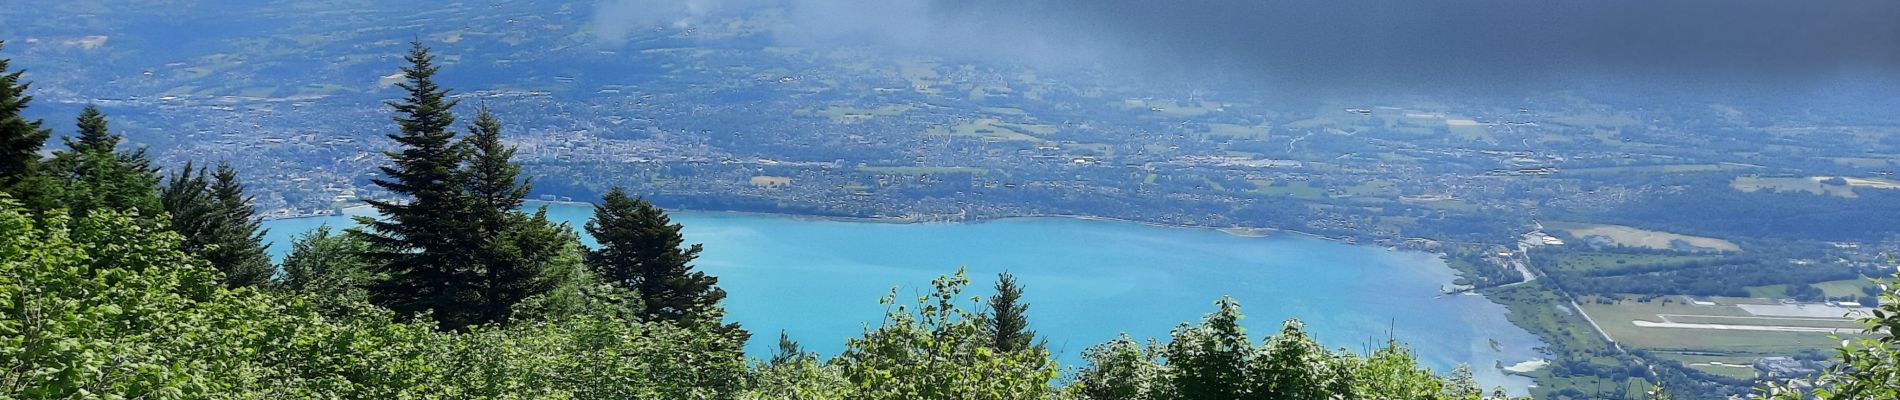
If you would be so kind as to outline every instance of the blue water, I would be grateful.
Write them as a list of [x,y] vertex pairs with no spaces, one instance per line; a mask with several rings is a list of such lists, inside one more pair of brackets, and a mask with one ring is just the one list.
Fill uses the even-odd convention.
[[[829,355],[841,351],[845,338],[860,335],[866,323],[876,323],[886,309],[876,301],[900,284],[900,301],[912,301],[932,278],[966,266],[973,281],[969,295],[986,295],[997,272],[1010,271],[1026,286],[1032,327],[1045,337],[1064,365],[1077,365],[1084,347],[1109,340],[1124,330],[1138,338],[1165,337],[1178,323],[1200,319],[1220,295],[1231,295],[1242,303],[1246,326],[1255,337],[1277,331],[1285,318],[1299,317],[1324,344],[1362,352],[1393,336],[1413,347],[1426,363],[1445,372],[1460,363],[1471,365],[1481,382],[1522,392],[1529,379],[1506,376],[1492,366],[1539,358],[1537,338],[1506,321],[1506,309],[1479,296],[1437,296],[1456,274],[1434,255],[1346,244],[1286,235],[1263,238],[1242,237],[1211,230],[1158,227],[1127,223],[1055,218],[1012,219],[972,224],[892,224],[744,214],[683,212],[674,214],[690,242],[706,244],[697,266],[718,277],[727,292],[728,317],[755,333],[747,349],[754,355],[768,354],[781,329],[808,348]],[[269,221],[273,255],[287,251],[289,237],[320,225],[347,226],[345,217]],[[553,204],[550,216],[579,226],[591,215],[591,207]],[[1497,340],[1502,351],[1493,351],[1488,341]]]

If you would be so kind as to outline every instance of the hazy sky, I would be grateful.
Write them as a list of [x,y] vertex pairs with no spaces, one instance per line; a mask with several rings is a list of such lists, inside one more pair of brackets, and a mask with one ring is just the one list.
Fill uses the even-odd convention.
[[1893,78],[1900,74],[1900,0],[980,0],[602,0],[597,10],[596,27],[608,41],[631,30],[662,26],[690,26],[760,9],[782,9],[790,23],[773,33],[778,41],[886,46],[950,57],[971,57],[1049,67],[1075,65],[1190,75],[1255,79],[1275,86],[1379,87],[1548,84],[1609,81],[1714,84],[1831,85],[1844,79]]

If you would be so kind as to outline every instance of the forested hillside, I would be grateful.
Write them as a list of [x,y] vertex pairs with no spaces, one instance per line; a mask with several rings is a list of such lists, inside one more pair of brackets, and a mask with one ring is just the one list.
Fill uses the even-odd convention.
[[[161,168],[111,131],[108,116],[91,107],[77,118],[78,133],[47,158],[40,155],[53,130],[20,114],[31,101],[21,76],[0,60],[0,323],[0,398],[506,398],[811,399],[1472,399],[1504,397],[1478,386],[1463,369],[1442,375],[1420,366],[1406,346],[1392,342],[1363,354],[1323,348],[1295,321],[1258,343],[1237,323],[1243,316],[1239,303],[1223,297],[1203,320],[1178,325],[1166,340],[1125,337],[1087,349],[1085,366],[1061,366],[1035,336],[1016,282],[999,276],[997,295],[983,300],[962,294],[971,279],[960,272],[936,279],[927,294],[907,298],[894,290],[883,300],[888,313],[835,356],[822,359],[781,334],[779,352],[764,360],[746,358],[740,347],[754,334],[724,317],[718,280],[691,265],[701,248],[686,243],[663,209],[620,189],[606,194],[584,229],[601,243],[592,249],[582,245],[577,228],[518,210],[531,184],[498,136],[507,126],[482,108],[468,124],[457,120],[455,98],[433,79],[438,67],[426,48],[417,43],[403,67],[405,97],[388,102],[396,124],[378,185],[405,199],[370,202],[384,218],[360,220],[365,228],[305,234],[281,265],[270,265],[237,171],[226,166]],[[1822,379],[1825,398],[1895,398],[1894,329],[1900,329],[1900,309],[1890,291],[1872,337],[1843,350],[1838,370]]]

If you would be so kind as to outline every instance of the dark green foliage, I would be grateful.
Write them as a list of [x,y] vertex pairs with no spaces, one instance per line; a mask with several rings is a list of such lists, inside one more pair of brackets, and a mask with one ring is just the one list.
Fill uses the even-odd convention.
[[250,204],[252,197],[244,195],[235,170],[227,164],[220,164],[214,173],[188,162],[184,168],[170,176],[160,194],[161,204],[171,216],[171,229],[185,237],[182,249],[188,253],[200,255],[222,273],[226,287],[245,287],[268,283],[275,273],[263,243],[263,232]]
[[777,366],[791,364],[807,357],[809,354],[802,349],[798,342],[792,340],[786,332],[781,331],[776,348],[768,361],[769,364]]
[[1252,380],[1251,392],[1254,398],[1271,399],[1315,399],[1338,395],[1342,397],[1351,397],[1352,389],[1345,371],[1341,371],[1333,356],[1303,331],[1304,325],[1296,320],[1288,320],[1279,334],[1268,339],[1265,345],[1257,349],[1248,367],[1247,373]]
[[502,124],[490,111],[483,107],[460,145],[466,150],[466,160],[456,174],[466,195],[465,236],[473,241],[461,247],[474,254],[482,269],[479,284],[485,309],[481,310],[479,320],[486,322],[508,322],[512,317],[515,305],[531,297],[551,291],[564,284],[584,284],[572,277],[583,272],[581,247],[578,237],[569,226],[548,220],[543,209],[531,216],[518,211],[530,187],[518,180],[520,166],[511,159],[516,150],[501,143]]
[[598,307],[561,302],[602,300],[607,304],[623,304],[612,294],[591,288],[592,278],[585,274],[578,236],[569,226],[548,221],[544,211],[531,216],[518,211],[529,188],[518,180],[520,166],[511,160],[514,150],[500,143],[502,125],[487,109],[481,110],[467,137],[458,142],[448,127],[455,120],[449,109],[456,105],[432,79],[437,69],[427,48],[415,42],[403,71],[407,81],[399,85],[409,94],[404,100],[387,103],[396,111],[401,133],[389,136],[403,148],[387,154],[393,164],[381,168],[387,178],[374,180],[375,184],[408,197],[410,201],[368,201],[383,215],[384,219],[358,218],[369,230],[358,231],[370,248],[365,254],[380,279],[370,290],[370,299],[407,317],[430,311],[442,329],[464,329],[477,324],[508,324],[524,302],[535,299],[529,307],[536,318]]
[[432,81],[437,69],[427,48],[415,42],[402,70],[406,80],[398,85],[408,93],[405,99],[386,103],[395,110],[400,133],[387,135],[401,146],[400,150],[385,153],[392,163],[380,168],[384,177],[371,182],[392,192],[409,197],[406,201],[367,200],[384,218],[378,219],[359,217],[357,221],[369,229],[358,231],[371,248],[366,254],[384,277],[370,291],[372,302],[409,317],[430,310],[443,328],[457,329],[484,322],[481,315],[491,309],[481,305],[479,278],[483,269],[467,247],[471,242],[467,202],[456,173],[464,156],[449,127],[454,121],[446,90]]
[[682,248],[684,239],[680,232],[682,226],[673,223],[663,210],[643,199],[631,197],[620,188],[615,188],[603,197],[603,202],[595,206],[595,214],[585,228],[601,246],[587,254],[587,264],[594,274],[608,283],[632,289],[640,295],[645,306],[644,319],[654,321],[687,321],[706,318],[709,310],[717,309],[726,292],[716,286],[718,279],[694,270],[690,263],[703,248],[698,244]]
[[[27,119],[21,114],[34,98],[25,94],[31,84],[20,80],[24,71],[9,71],[10,59],[0,58],[0,191],[26,203],[30,209],[42,210],[51,208],[51,183],[40,174],[40,150],[51,134],[50,130],[41,127],[43,121]],[[0,41],[0,50],[4,50],[4,41]]]
[[297,236],[291,243],[291,251],[284,259],[282,266],[283,275],[278,287],[294,293],[298,293],[321,303],[336,306],[368,302],[367,287],[375,280],[370,271],[370,264],[362,255],[368,247],[357,235],[337,235],[326,224],[313,231]]
[[97,107],[87,106],[78,118],[79,137],[63,139],[69,149],[55,153],[45,171],[59,186],[60,200],[59,207],[64,207],[76,217],[83,217],[96,210],[134,211],[144,216],[153,216],[163,210],[158,194],[158,178],[156,170],[142,148],[126,152],[115,151],[122,138],[109,130],[106,117]]
[[252,204],[256,198],[246,194],[235,169],[226,163],[220,163],[215,170],[215,178],[211,188],[225,229],[221,230],[220,245],[206,254],[206,258],[227,275],[227,283],[234,285],[250,285],[267,283],[275,273],[263,240],[267,230],[261,229],[261,222]]
[[998,352],[993,349],[980,315],[956,304],[967,299],[960,294],[970,280],[960,270],[956,275],[941,277],[932,281],[933,290],[917,298],[914,303],[900,303],[895,288],[882,301],[892,307],[881,324],[867,331],[862,337],[848,340],[846,350],[832,360],[851,390],[835,398],[858,399],[1047,399],[1058,393],[1050,383],[1057,375],[1058,367],[1045,351]]
[[1116,339],[1106,343],[1090,347],[1084,351],[1083,356],[1087,363],[1079,372],[1069,389],[1077,398],[1103,400],[1125,400],[1158,399],[1158,378],[1163,372],[1158,352],[1154,350],[1161,346],[1152,343],[1145,347],[1124,333]]
[[1216,302],[1219,310],[1209,315],[1198,325],[1181,325],[1172,332],[1173,339],[1162,352],[1170,368],[1167,389],[1168,397],[1189,400],[1241,399],[1246,394],[1249,384],[1244,372],[1252,349],[1243,327],[1238,324],[1241,317],[1238,303],[1229,297]]
[[[10,201],[0,199],[0,344],[0,366],[0,398],[241,398],[264,399],[343,398],[563,398],[586,399],[731,399],[745,379],[746,367],[735,342],[704,327],[651,324],[604,315],[577,315],[546,323],[476,327],[464,332],[437,332],[432,326],[398,322],[389,313],[359,302],[319,303],[302,293],[222,288],[209,265],[179,250],[182,239],[160,222],[105,209],[78,221],[54,212],[38,225]],[[300,241],[319,245],[300,252],[311,258],[343,255],[327,235]],[[295,272],[286,282],[312,289],[328,278]]]
[[986,328],[992,339],[992,348],[1002,351],[1014,352],[1028,349],[1034,340],[1035,332],[1028,329],[1027,312],[1029,305],[1021,300],[1023,289],[1012,274],[1005,272],[999,274],[995,287],[995,292],[988,300],[989,313],[985,321]]
[[1785,287],[1784,294],[1790,298],[1803,302],[1816,302],[1824,300],[1826,297],[1824,292],[1811,284],[1801,283],[1803,284],[1790,284]]
[[473,222],[480,226],[484,234],[493,234],[502,230],[508,225],[507,216],[517,212],[530,189],[530,183],[519,182],[520,164],[511,161],[516,149],[504,145],[501,140],[502,123],[485,107],[478,110],[476,119],[469,129],[469,135],[464,138],[461,146],[470,152],[466,164],[458,173],[470,198]]
[[1195,325],[1183,325],[1175,329],[1171,341],[1164,345],[1151,342],[1144,347],[1127,336],[1086,350],[1083,357],[1090,363],[1082,368],[1068,391],[1074,398],[1095,400],[1256,399],[1404,399],[1449,400],[1503,399],[1502,393],[1485,397],[1464,367],[1450,376],[1439,376],[1419,366],[1416,357],[1401,344],[1391,343],[1363,357],[1346,351],[1327,351],[1303,331],[1303,325],[1296,320],[1287,322],[1281,332],[1257,347],[1250,345],[1238,322],[1242,318],[1238,304],[1228,297],[1216,303],[1219,308]]
[[77,119],[77,124],[79,135],[76,140],[70,137],[64,139],[65,143],[73,152],[96,152],[109,153],[115,151],[118,144],[122,141],[122,137],[110,132],[108,122],[102,111],[95,106],[88,105]]
[[578,236],[568,225],[548,220],[545,207],[531,215],[515,212],[503,214],[502,231],[486,236],[468,251],[479,255],[477,261],[483,268],[475,283],[481,290],[480,322],[508,323],[512,318],[517,305],[533,297],[555,291],[565,285],[590,285],[594,279],[585,272],[583,249]]

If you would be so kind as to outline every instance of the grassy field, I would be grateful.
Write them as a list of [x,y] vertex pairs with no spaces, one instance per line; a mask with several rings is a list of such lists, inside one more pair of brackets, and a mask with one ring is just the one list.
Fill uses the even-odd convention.
[[1539,281],[1515,286],[1485,290],[1486,295],[1508,306],[1510,311],[1508,319],[1515,324],[1541,336],[1547,341],[1555,341],[1565,348],[1574,349],[1592,349],[1607,348],[1608,344],[1602,339],[1582,316],[1569,308],[1568,302],[1543,282]]
[[1565,169],[1560,172],[1568,174],[1597,175],[1640,173],[1687,173],[1716,172],[1754,168],[1745,165],[1708,163],[1710,164],[1679,164],[1657,165],[1643,165]]
[[1817,179],[1805,177],[1758,177],[1744,176],[1736,178],[1730,183],[1730,187],[1736,190],[1749,193],[1765,190],[1780,192],[1805,192],[1818,195],[1829,195],[1846,198],[1853,198],[1857,196],[1850,185],[1830,185],[1822,183],[1822,179]]
[[1251,139],[1264,139],[1269,137],[1271,129],[1269,125],[1263,124],[1255,126],[1247,126],[1234,124],[1218,123],[1211,123],[1207,125],[1209,135]]
[[[1609,348],[1608,342],[1604,341],[1580,314],[1570,309],[1568,301],[1543,282],[1532,282],[1528,284],[1484,290],[1486,296],[1509,307],[1509,321],[1537,335],[1546,342],[1559,360],[1585,362],[1604,369],[1623,367],[1623,363],[1614,358],[1603,356],[1601,351]],[[1554,375],[1554,368],[1545,368],[1525,375],[1536,380],[1538,386],[1531,389],[1532,398],[1551,398],[1554,393],[1566,388],[1574,388],[1591,394],[1594,389],[1615,384],[1596,380],[1592,377]],[[1637,386],[1647,386],[1649,382],[1640,382]]]
[[312,83],[297,88],[296,96],[311,96],[328,95],[347,90],[344,86],[332,83]]
[[1713,256],[1697,256],[1646,254],[1630,254],[1595,252],[1560,252],[1554,256],[1555,265],[1558,270],[1565,272],[1583,272],[1601,270],[1610,270],[1659,264],[1679,263],[1688,261],[1713,259]]
[[1354,186],[1348,187],[1341,189],[1344,193],[1355,196],[1380,196],[1395,197],[1400,194],[1397,188],[1396,182],[1388,180],[1371,180]]
[[989,173],[989,169],[974,167],[925,167],[903,166],[864,166],[856,168],[860,171],[878,174],[905,175],[955,174],[972,174],[983,175]]
[[1643,247],[1657,249],[1672,249],[1677,241],[1696,247],[1724,251],[1742,251],[1740,247],[1732,242],[1720,239],[1683,235],[1658,231],[1645,230],[1626,226],[1593,224],[1553,222],[1545,224],[1545,228],[1564,231],[1575,237],[1581,238],[1593,236],[1601,236],[1606,237],[1618,245],[1634,247]]
[[[1631,300],[1620,301],[1614,304],[1601,304],[1583,299],[1583,308],[1612,338],[1627,346],[1662,351],[1685,351],[1707,354],[1750,356],[1774,354],[1791,354],[1810,349],[1828,349],[1837,344],[1839,340],[1830,338],[1828,333],[1705,329],[1636,326],[1635,321],[1762,326],[1786,326],[1823,325],[1820,321],[1760,318],[1732,305],[1698,305],[1681,303],[1679,298],[1668,305],[1659,300],[1644,303]],[[1855,328],[1846,323],[1829,327]]]
[[1459,212],[1474,212],[1478,210],[1478,206],[1474,204],[1460,200],[1452,199],[1440,200],[1419,202],[1415,203],[1430,208]]
[[905,104],[883,105],[877,108],[863,108],[844,106],[829,106],[821,113],[837,122],[855,122],[882,116],[896,116],[913,109],[913,106]]
[[1838,157],[1836,158],[1831,158],[1835,163],[1858,168],[1886,168],[1900,162],[1900,159],[1873,158],[1853,157]]
[[1653,352],[1657,357],[1677,361],[1691,368],[1704,372],[1727,377],[1741,379],[1752,379],[1757,377],[1756,371],[1752,368],[1752,364],[1759,356],[1749,355],[1714,355],[1691,352]]
[[1004,107],[983,107],[980,109],[984,112],[993,114],[1017,116],[1023,116],[1028,114],[1023,110],[1018,108]]
[[1641,122],[1630,116],[1618,114],[1616,115],[1585,112],[1576,112],[1551,117],[1551,122],[1578,127],[1599,127],[1612,128],[1639,125]]
[[1468,119],[1454,118],[1445,120],[1445,123],[1451,134],[1465,140],[1470,141],[1495,142],[1495,138],[1492,137],[1484,126],[1475,121]]
[[1213,102],[1182,103],[1166,100],[1127,99],[1119,103],[1120,107],[1126,110],[1144,110],[1161,115],[1175,117],[1194,117],[1217,111],[1222,107],[1219,103]]
[[999,120],[987,118],[971,122],[958,124],[949,128],[931,128],[928,133],[934,135],[964,136],[1011,141],[1041,141],[1041,139],[1016,129],[1030,130],[1028,126],[1003,123]]
[[1275,181],[1254,181],[1255,187],[1251,192],[1262,195],[1280,197],[1289,197],[1305,199],[1319,199],[1325,197],[1325,191],[1320,188],[1311,186],[1309,182],[1300,181],[1285,182],[1282,186],[1275,186]]
[[[1851,279],[1816,283],[1812,285],[1822,290],[1826,297],[1838,297],[1850,295],[1859,296],[1865,295],[1861,288],[1873,285],[1865,279]],[[1770,298],[1775,299],[1786,298],[1786,285],[1770,285],[1768,286],[1755,286],[1746,288],[1752,297],[1759,298]]]

